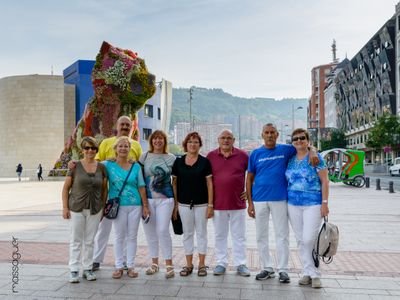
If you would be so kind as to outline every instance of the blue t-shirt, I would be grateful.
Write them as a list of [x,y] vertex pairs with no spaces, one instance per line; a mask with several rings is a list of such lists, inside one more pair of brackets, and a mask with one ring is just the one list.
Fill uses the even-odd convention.
[[319,163],[315,168],[309,164],[309,159],[308,155],[299,161],[295,156],[290,159],[286,173],[286,177],[288,181],[288,204],[298,206],[320,205],[322,200],[321,183],[318,174],[320,170],[326,169],[326,165],[324,160],[318,152]]
[[[141,198],[138,189],[140,187],[144,187],[145,185],[140,165],[137,163],[135,163],[120,197],[120,206],[141,206],[142,204]],[[127,176],[129,171],[122,168],[114,161],[104,161],[102,162],[105,166],[107,171],[108,177],[108,197],[113,198],[117,197]]]
[[254,180],[252,190],[252,198],[254,202],[277,201],[287,200],[287,183],[285,173],[289,159],[297,152],[292,145],[281,144],[277,144],[273,149],[269,149],[264,146],[262,146],[252,152],[249,159],[248,172],[253,173],[254,175]]

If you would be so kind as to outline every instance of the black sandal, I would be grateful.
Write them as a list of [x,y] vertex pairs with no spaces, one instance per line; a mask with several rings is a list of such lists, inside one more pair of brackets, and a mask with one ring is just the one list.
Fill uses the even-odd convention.
[[198,276],[202,277],[207,276],[207,272],[208,266],[202,266],[200,267],[199,265],[198,270]]
[[180,272],[180,276],[186,277],[187,276],[191,274],[192,274],[193,270],[193,264],[191,267],[185,266],[184,266]]

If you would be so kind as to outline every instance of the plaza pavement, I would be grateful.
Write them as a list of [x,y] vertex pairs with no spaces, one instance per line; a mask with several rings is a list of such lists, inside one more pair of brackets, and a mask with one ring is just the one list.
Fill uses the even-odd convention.
[[[213,224],[209,221],[209,247],[207,263],[210,267],[209,276],[201,278],[194,273],[186,279],[178,275],[168,280],[164,278],[164,265],[158,275],[148,276],[143,273],[150,261],[147,255],[146,244],[142,227],[140,227],[136,263],[139,274],[138,279],[130,279],[126,275],[120,280],[111,279],[113,267],[112,244],[108,248],[105,263],[97,274],[98,280],[94,282],[82,281],[78,284],[68,284],[68,239],[69,233],[68,222],[61,217],[61,194],[62,182],[52,181],[39,182],[2,180],[0,184],[0,299],[201,299],[396,299],[400,299],[400,193],[389,194],[387,190],[377,191],[373,189],[349,187],[339,183],[330,185],[330,220],[339,226],[340,234],[339,251],[331,265],[322,265],[322,276],[323,288],[318,290],[298,286],[297,281],[300,275],[301,267],[292,231],[290,237],[291,251],[289,265],[292,282],[288,284],[280,284],[277,278],[260,282],[255,280],[255,275],[259,269],[259,264],[255,236],[255,221],[247,218],[248,247],[247,251],[248,265],[252,273],[252,277],[246,278],[236,276],[234,268],[230,267],[225,276],[212,276],[212,270],[215,265],[213,231]],[[19,252],[21,255],[15,294],[12,290],[12,237],[18,239]],[[184,264],[184,255],[180,236],[173,236],[174,255],[173,259],[177,272]],[[275,246],[273,235],[271,241],[273,250]]]

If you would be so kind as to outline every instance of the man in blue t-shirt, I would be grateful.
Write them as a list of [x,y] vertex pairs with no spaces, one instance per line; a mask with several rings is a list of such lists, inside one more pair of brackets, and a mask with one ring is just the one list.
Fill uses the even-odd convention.
[[[263,126],[262,133],[262,137],[264,141],[264,145],[253,151],[249,157],[248,172],[246,182],[246,186],[248,201],[248,212],[249,216],[256,219],[256,235],[259,254],[263,270],[256,276],[256,280],[264,280],[275,277],[273,266],[273,260],[269,252],[269,215],[271,214],[274,227],[276,244],[276,251],[278,259],[279,282],[284,283],[289,283],[290,279],[287,273],[288,268],[289,246],[289,234],[287,200],[287,182],[285,177],[285,173],[289,159],[297,152],[292,145],[280,144],[275,144],[279,135],[276,128],[273,124],[269,123]],[[310,159],[315,165],[316,150],[310,151]]]

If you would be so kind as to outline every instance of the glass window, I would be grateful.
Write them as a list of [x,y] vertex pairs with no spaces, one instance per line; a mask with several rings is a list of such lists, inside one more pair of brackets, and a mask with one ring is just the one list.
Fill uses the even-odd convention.
[[147,117],[153,118],[153,106],[151,105],[145,104],[144,111],[144,115]]
[[148,128],[143,128],[143,138],[144,140],[148,140],[152,132],[152,129]]

